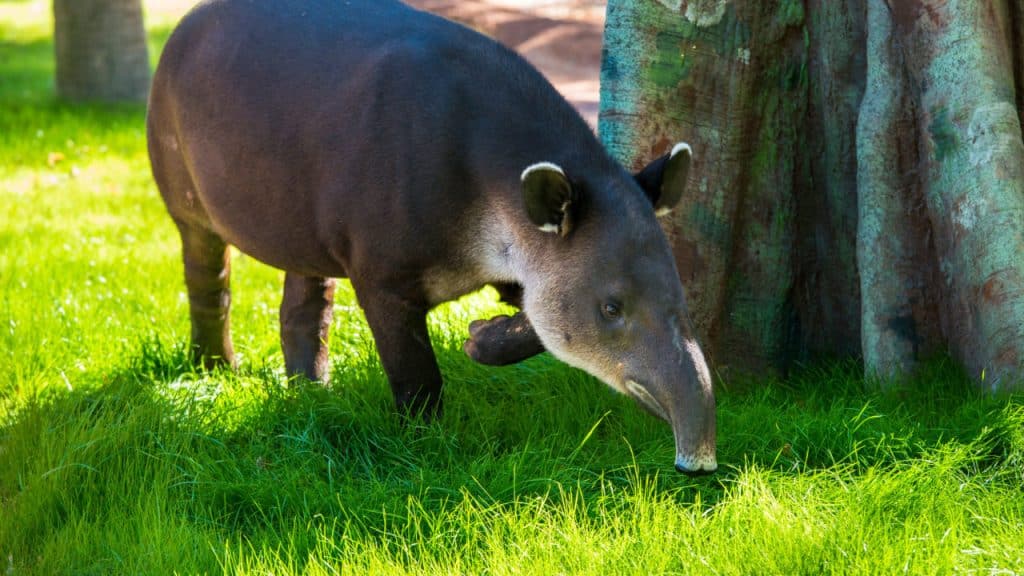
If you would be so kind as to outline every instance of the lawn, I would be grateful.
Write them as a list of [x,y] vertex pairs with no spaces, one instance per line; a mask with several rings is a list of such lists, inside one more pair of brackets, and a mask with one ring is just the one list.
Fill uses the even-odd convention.
[[[822,574],[1024,574],[1024,397],[981,397],[949,362],[937,359],[910,381],[866,382],[852,362],[812,366],[785,378],[718,380],[720,473],[695,480],[674,473],[671,429],[593,379],[544,355],[512,368],[474,366],[460,351],[469,320],[501,311],[492,290],[441,307],[430,315],[433,339],[446,379],[446,414],[431,426],[403,426],[397,417],[367,328],[347,283],[339,287],[331,347],[333,384],[330,389],[286,387],[276,333],[281,274],[242,255],[234,256],[234,332],[240,371],[200,373],[186,361],[187,313],[177,237],[148,173],[142,107],[66,106],[54,101],[49,5],[39,0],[0,0],[0,570],[5,574],[366,574]],[[154,58],[186,2],[151,1],[146,4]]]

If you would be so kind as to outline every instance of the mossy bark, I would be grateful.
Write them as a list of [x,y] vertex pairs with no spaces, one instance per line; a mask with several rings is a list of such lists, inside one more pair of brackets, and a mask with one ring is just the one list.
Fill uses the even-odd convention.
[[866,91],[861,105],[857,133],[859,231],[857,240],[863,328],[860,341],[866,366],[886,377],[912,369],[916,361],[938,340],[937,303],[940,298],[934,264],[934,251],[921,186],[914,173],[920,162],[914,111],[915,102],[905,87],[905,69],[902,52],[897,46],[894,27],[884,0],[868,0],[868,58]]
[[[807,61],[802,46],[803,7],[798,3],[712,3],[705,7],[689,6],[673,10],[655,2],[610,2],[608,12],[602,78],[602,98],[599,132],[612,153],[629,166],[639,167],[680,140],[689,140],[695,152],[694,178],[684,205],[663,220],[687,288],[691,312],[720,368],[740,357],[752,365],[768,365],[787,353],[792,322],[793,275],[779,272],[793,269],[794,185],[804,176],[795,152],[804,144],[798,126],[807,104]],[[770,58],[776,46],[786,46],[785,57]]]
[[857,231],[857,121],[866,82],[864,0],[812,0],[807,2],[806,30],[809,71],[808,115],[797,123],[806,136],[806,145],[800,152],[800,163],[807,168],[807,177],[795,191],[798,220],[796,252],[799,256],[794,270],[798,286],[795,314],[801,328],[796,343],[799,355],[826,354],[846,356],[858,354],[860,349],[861,292],[858,279],[856,245]]
[[869,371],[888,375],[908,370],[927,355],[948,349],[978,379],[995,388],[1019,386],[1024,354],[1024,148],[1020,128],[1024,0],[703,0],[663,1],[611,0],[608,4],[599,131],[612,153],[629,166],[640,166],[678,140],[688,140],[695,150],[693,177],[685,204],[665,219],[695,321],[716,366],[746,369],[787,368],[793,360],[821,355],[861,356]]

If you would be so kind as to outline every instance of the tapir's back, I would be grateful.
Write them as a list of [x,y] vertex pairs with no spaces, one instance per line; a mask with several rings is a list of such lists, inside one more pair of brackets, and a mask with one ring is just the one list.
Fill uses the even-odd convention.
[[[330,276],[342,276],[360,241],[373,241],[376,253],[386,253],[393,238],[395,251],[414,261],[418,256],[409,246],[424,246],[423,259],[444,250],[448,236],[431,237],[434,223],[460,218],[453,208],[469,207],[480,192],[481,167],[507,175],[513,183],[522,167],[540,159],[558,160],[567,151],[599,147],[583,121],[535,70],[494,42],[460,26],[389,0],[312,0],[304,3],[273,0],[215,0],[201,4],[185,18],[168,42],[155,77],[150,116],[151,155],[180,154],[194,182],[200,206],[218,234],[261,260],[282,268]],[[171,212],[198,210],[160,185]],[[392,235],[368,234],[359,228],[387,227]],[[154,157],[154,171],[160,183],[160,165],[172,163]],[[417,234],[418,242],[394,236]],[[584,143],[571,145],[574,133]]]

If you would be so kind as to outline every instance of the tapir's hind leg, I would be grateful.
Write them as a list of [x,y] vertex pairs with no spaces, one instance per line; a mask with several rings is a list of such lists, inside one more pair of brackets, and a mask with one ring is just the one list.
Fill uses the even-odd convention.
[[372,291],[362,291],[356,287],[358,297],[375,340],[382,365],[388,377],[396,404],[400,412],[411,415],[422,415],[427,421],[440,416],[442,409],[441,395],[442,377],[429,338],[426,320],[427,310],[399,298]]
[[191,335],[192,354],[195,361],[209,368],[219,364],[236,365],[230,333],[230,254],[227,244],[217,235],[205,229],[178,222],[182,241],[186,283],[188,289],[192,330]]
[[333,297],[335,289],[335,280],[318,277],[309,277],[287,272],[285,279],[284,294],[280,309],[281,341],[285,359],[286,371],[289,376],[300,375],[315,381],[327,382],[329,375],[328,342],[329,330],[333,315]]

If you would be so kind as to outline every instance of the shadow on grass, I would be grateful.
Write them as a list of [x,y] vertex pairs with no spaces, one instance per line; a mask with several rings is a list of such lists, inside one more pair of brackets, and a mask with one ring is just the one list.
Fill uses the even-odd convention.
[[42,102],[54,99],[54,48],[51,40],[37,40],[29,42],[0,41],[0,73],[5,81],[0,82],[0,101]]
[[[375,361],[340,372],[350,379],[327,389],[310,384],[285,387],[278,372],[264,365],[235,374],[223,371],[203,372],[192,366],[184,344],[166,344],[152,337],[111,373],[87,375],[68,389],[47,393],[19,411],[16,420],[1,430],[7,457],[18,464],[6,473],[0,496],[37,519],[18,516],[28,523],[51,528],[67,521],[67,504],[90,509],[98,498],[103,508],[114,510],[153,490],[184,508],[187,516],[237,531],[321,516],[347,518],[370,531],[384,532],[388,523],[408,514],[409,497],[436,511],[458,503],[467,495],[508,506],[525,494],[550,492],[559,486],[599,482],[601,472],[593,457],[582,460],[573,431],[530,426],[518,447],[498,451],[500,429],[511,428],[507,413],[493,412],[487,422],[451,417],[433,425],[405,424],[396,416],[383,374]],[[27,489],[44,484],[54,491],[47,503],[19,504]],[[49,434],[57,433],[42,446],[32,440]],[[125,479],[134,470],[135,482]]]
[[0,102],[3,106],[0,130],[0,154],[8,165],[37,165],[46,163],[50,152],[67,151],[69,142],[91,145],[96,149],[103,147],[110,152],[123,156],[130,156],[145,148],[138,143],[144,138],[145,106],[139,104],[67,103],[57,100],[54,91],[53,44],[49,39],[26,42],[0,42]]
[[1014,436],[1014,428],[1022,426],[1021,413],[1024,395],[994,397],[979,391],[950,359],[940,357],[925,363],[914,376],[883,384],[862,376],[862,367],[854,361],[832,362],[802,368],[784,380],[734,383],[727,387],[742,391],[719,394],[719,429],[720,461],[742,462],[749,466],[803,474],[840,469],[857,474],[894,467],[925,457],[940,446],[966,446],[975,453],[974,463],[981,466],[1003,462],[1006,455],[1021,449],[1020,436]]
[[[295,558],[303,558],[317,542],[306,527],[328,525],[336,538],[369,541],[403,555],[402,546],[469,512],[483,519],[490,514],[573,514],[580,521],[599,523],[610,514],[630,514],[635,500],[712,511],[752,470],[798,481],[826,477],[849,479],[921,464],[950,445],[970,453],[958,463],[965,478],[989,475],[1001,482],[1024,480],[1024,408],[1020,398],[998,400],[977,396],[944,367],[914,388],[886,393],[865,391],[846,367],[817,369],[787,382],[770,382],[755,392],[720,395],[720,474],[694,481],[667,471],[665,428],[618,398],[594,396],[598,384],[541,359],[523,368],[549,382],[527,383],[507,395],[520,405],[472,406],[471,392],[459,390],[440,424],[404,426],[394,414],[384,377],[374,361],[337,372],[347,379],[328,389],[309,385],[285,387],[278,372],[267,365],[241,371],[204,373],[191,366],[184,343],[167,344],[154,337],[144,342],[112,373],[88,376],[68,389],[40,396],[0,430],[0,448],[8,465],[0,468],[0,501],[6,518],[0,530],[0,548],[23,554],[68,526],[117,524],[150,507],[219,541],[226,537],[273,548],[286,539]],[[550,402],[558,394],[587,405],[560,418],[563,408]],[[503,386],[483,379],[479,386]],[[472,533],[452,536],[472,541]]]

